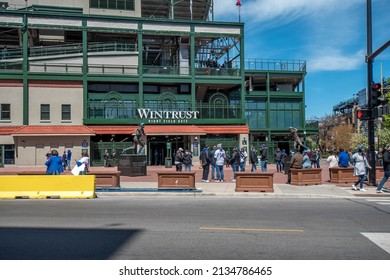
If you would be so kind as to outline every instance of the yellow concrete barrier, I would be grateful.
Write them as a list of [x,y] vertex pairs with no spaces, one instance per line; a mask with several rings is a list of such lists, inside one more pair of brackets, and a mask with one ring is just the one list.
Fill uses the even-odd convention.
[[41,199],[50,198],[73,199],[77,199],[94,198],[95,194],[95,176],[93,175],[72,176],[56,175],[26,175],[22,176],[14,175],[4,175],[0,177],[0,199],[13,199],[20,198]]

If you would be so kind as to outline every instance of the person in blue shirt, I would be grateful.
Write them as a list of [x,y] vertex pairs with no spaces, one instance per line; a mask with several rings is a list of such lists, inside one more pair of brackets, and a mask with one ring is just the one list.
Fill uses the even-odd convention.
[[71,150],[67,150],[66,157],[67,155],[67,165],[69,170],[71,170],[71,160],[72,154]]
[[51,154],[50,158],[49,156],[45,164],[47,167],[46,174],[57,175],[59,175],[64,172],[63,165],[62,157],[60,157],[57,150],[53,150],[52,149]]
[[302,165],[303,163],[303,168],[311,168],[311,163],[310,156],[309,156],[311,152],[311,151],[312,150],[308,149],[303,152],[303,160]]
[[350,159],[348,154],[342,147],[341,149],[340,147],[338,156],[339,162],[339,167],[348,167],[349,165],[349,163]]

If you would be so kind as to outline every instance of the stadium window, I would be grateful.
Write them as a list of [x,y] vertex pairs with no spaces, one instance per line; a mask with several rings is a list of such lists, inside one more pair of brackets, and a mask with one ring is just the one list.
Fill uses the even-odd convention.
[[62,104],[62,109],[61,114],[62,120],[68,121],[66,120],[71,120],[71,105],[69,104]]
[[125,10],[134,11],[135,9],[135,5],[134,0],[90,0],[90,8],[105,9],[121,10]]
[[10,104],[1,104],[0,109],[0,119],[3,120],[10,120],[11,118],[10,119],[11,114],[10,109]]
[[48,104],[41,104],[41,110],[40,114],[41,118],[39,119],[44,120],[50,120],[50,105]]
[[15,145],[4,145],[4,164],[15,164]]

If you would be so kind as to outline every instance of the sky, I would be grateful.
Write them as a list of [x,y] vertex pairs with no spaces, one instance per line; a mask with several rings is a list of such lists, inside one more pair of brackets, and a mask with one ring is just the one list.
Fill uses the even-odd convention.
[[[367,0],[241,0],[240,16],[241,22],[245,24],[245,58],[302,60],[306,61],[307,74],[305,78],[306,119],[320,118],[332,114],[333,106],[345,100],[352,98],[354,94],[367,86],[367,66],[365,59],[367,52]],[[372,52],[376,51],[390,39],[390,0],[372,0]],[[239,22],[239,10],[236,4],[237,0],[214,0],[214,17],[216,21]],[[386,79],[390,77],[390,47],[375,58],[373,65],[373,78],[375,82],[380,82],[381,73]]]

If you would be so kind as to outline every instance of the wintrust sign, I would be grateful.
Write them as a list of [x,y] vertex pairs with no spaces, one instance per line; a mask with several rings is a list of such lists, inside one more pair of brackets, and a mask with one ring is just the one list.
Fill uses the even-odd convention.
[[148,109],[137,109],[139,118],[142,119],[147,119],[143,122],[152,123],[188,123],[189,120],[198,119],[199,115],[199,111],[176,111],[162,110],[160,111]]

